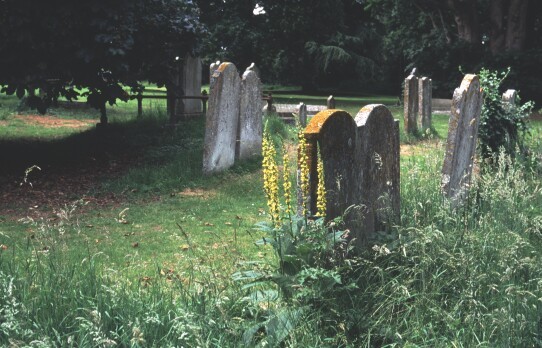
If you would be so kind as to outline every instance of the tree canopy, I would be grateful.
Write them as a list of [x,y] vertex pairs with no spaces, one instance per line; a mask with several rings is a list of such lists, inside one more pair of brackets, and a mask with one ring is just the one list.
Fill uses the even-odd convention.
[[126,99],[127,95],[122,86],[127,86],[137,89],[141,80],[145,79],[162,84],[166,83],[175,64],[176,57],[183,57],[184,53],[195,49],[201,32],[198,9],[190,0],[119,0],[115,1],[99,0],[85,2],[64,0],[41,1],[19,0],[0,0],[0,11],[0,84],[8,94],[16,93],[19,97],[38,88],[46,92],[41,98],[32,97],[31,102],[41,110],[48,106],[52,99],[62,96],[71,99],[84,96],[93,107],[102,108],[106,102],[113,104],[118,99]]
[[344,87],[357,90],[384,91],[398,93],[403,79],[415,65],[422,74],[433,78],[437,96],[449,96],[460,80],[460,66],[464,71],[477,72],[483,67],[502,70],[509,66],[513,69],[506,84],[522,91],[523,96],[541,101],[538,91],[542,86],[537,67],[542,61],[542,2],[533,0],[330,0],[319,1],[301,0],[296,1],[274,0],[196,0],[202,12],[201,20],[209,29],[208,39],[204,40],[203,51],[209,62],[219,59],[235,61],[239,66],[248,66],[253,60],[260,66],[264,80],[268,82],[293,83],[308,88]]

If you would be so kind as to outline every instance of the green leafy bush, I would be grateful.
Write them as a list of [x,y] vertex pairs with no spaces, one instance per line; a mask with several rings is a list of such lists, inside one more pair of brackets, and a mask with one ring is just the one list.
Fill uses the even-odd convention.
[[500,87],[502,83],[510,73],[510,67],[509,70],[502,72],[485,69],[480,70],[480,78],[481,86],[484,92],[484,103],[482,108],[479,135],[481,150],[484,157],[488,157],[499,152],[500,147],[504,147],[506,153],[513,155],[517,149],[523,150],[525,146],[523,138],[528,129],[527,119],[534,105],[531,101],[521,105],[517,105],[514,107],[506,107],[502,101]]

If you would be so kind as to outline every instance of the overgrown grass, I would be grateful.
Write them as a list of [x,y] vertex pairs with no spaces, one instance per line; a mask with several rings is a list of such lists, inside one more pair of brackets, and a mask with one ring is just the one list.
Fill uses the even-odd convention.
[[[252,228],[257,221],[266,219],[258,160],[245,162],[220,175],[207,178],[201,177],[202,120],[193,120],[175,129],[161,128],[166,115],[158,109],[140,121],[112,127],[112,144],[140,150],[141,165],[95,189],[90,195],[122,194],[123,200],[81,213],[83,202],[57,208],[50,216],[21,223],[0,219],[0,274],[0,345],[44,347],[55,346],[195,346],[235,347],[244,345],[321,346],[389,346],[526,347],[542,345],[542,309],[538,300],[542,297],[542,196],[540,190],[541,154],[539,126],[528,139],[532,149],[528,162],[513,162],[503,156],[494,160],[494,166],[480,166],[468,204],[454,211],[440,194],[440,175],[443,153],[444,126],[437,122],[437,140],[416,142],[420,150],[401,159],[401,224],[388,234],[379,234],[368,249],[359,255],[329,264],[329,252],[322,253],[326,258],[306,267],[290,281],[277,286],[279,263],[270,246],[253,244],[264,234]],[[268,127],[288,141],[295,133],[272,118]],[[236,271],[258,272],[238,274],[231,278]]]

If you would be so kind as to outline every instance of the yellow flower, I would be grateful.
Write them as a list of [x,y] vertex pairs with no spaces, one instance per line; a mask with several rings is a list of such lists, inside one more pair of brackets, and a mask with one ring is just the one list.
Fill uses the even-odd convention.
[[327,201],[326,197],[324,169],[323,162],[321,156],[320,149],[318,146],[317,174],[318,173],[317,196],[317,215],[325,218],[326,206]]
[[307,214],[306,205],[307,198],[309,194],[309,171],[307,153],[307,143],[304,134],[303,129],[300,129],[298,133],[298,166],[300,173],[299,183],[300,187],[301,195],[301,199],[303,206],[302,212],[304,216]]
[[276,161],[276,151],[269,135],[266,130],[263,137],[262,148],[263,161],[262,165],[263,169],[264,191],[266,195],[269,212],[273,224],[276,228],[280,226],[280,214],[279,191],[279,178],[278,167]]
[[291,183],[289,173],[289,161],[288,154],[285,146],[283,149],[283,182],[284,198],[285,202],[286,210],[289,213],[291,210]]

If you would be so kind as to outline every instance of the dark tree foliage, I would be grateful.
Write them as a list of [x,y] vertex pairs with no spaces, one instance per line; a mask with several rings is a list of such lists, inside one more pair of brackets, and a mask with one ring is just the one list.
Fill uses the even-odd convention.
[[[368,19],[368,15],[360,4],[353,0],[297,1],[275,0],[227,0],[223,1],[199,0],[198,4],[202,12],[202,20],[210,30],[209,39],[203,47],[209,62],[219,59],[234,61],[241,70],[253,61],[260,67],[263,79],[268,82],[275,82],[301,84],[306,89],[312,89],[318,86],[336,86],[337,82],[347,79],[370,78],[374,76],[376,71],[375,57],[380,53],[376,45],[377,39],[374,25]],[[261,7],[264,12],[258,15],[252,13],[256,6]]]
[[[94,107],[104,109],[106,101],[113,105],[117,99],[126,100],[128,96],[123,87],[140,88],[139,80],[145,79],[162,84],[167,83],[177,57],[194,48],[201,30],[196,6],[189,0],[123,0],[109,1],[105,0],[83,1],[56,0],[46,1],[17,0],[0,0],[0,82],[2,91],[22,97],[26,92],[30,94],[29,103],[42,111],[59,95],[73,100],[82,95]],[[37,87],[46,93],[40,97],[32,96]]]

